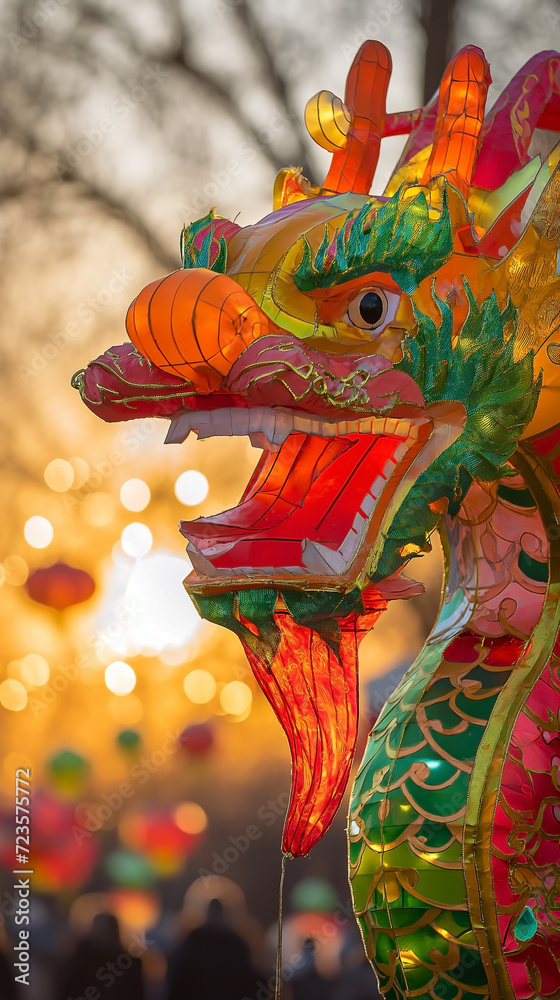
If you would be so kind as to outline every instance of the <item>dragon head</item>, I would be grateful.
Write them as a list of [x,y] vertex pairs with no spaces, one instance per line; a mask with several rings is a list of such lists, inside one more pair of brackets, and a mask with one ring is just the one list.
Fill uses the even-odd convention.
[[[352,65],[343,101],[323,91],[307,103],[306,122],[312,136],[334,156],[323,186],[312,186],[295,167],[281,171],[274,186],[274,212],[244,229],[211,213],[182,230],[180,269],[144,287],[129,308],[126,324],[131,343],[112,348],[73,378],[87,406],[107,421],[153,415],[171,418],[167,442],[183,442],[187,436],[247,435],[263,454],[238,506],[221,514],[180,524],[194,570],[185,585],[203,616],[238,632],[259,682],[286,731],[292,752],[293,780],[283,844],[285,854],[306,854],[332,821],[347,782],[357,734],[357,646],[390,600],[419,592],[401,572],[410,559],[429,549],[429,537],[444,515],[456,516],[472,481],[492,482],[502,476],[520,437],[552,426],[560,347],[549,340],[560,320],[560,279],[557,275],[559,182],[558,151],[530,159],[528,149],[533,131],[558,124],[560,57],[544,52],[521,71],[487,117],[483,117],[490,70],[481,50],[469,45],[452,59],[433,102],[419,110],[387,116],[384,102],[391,71],[390,54],[380,42],[365,42]],[[382,136],[409,133],[404,153],[382,197],[369,195]]]

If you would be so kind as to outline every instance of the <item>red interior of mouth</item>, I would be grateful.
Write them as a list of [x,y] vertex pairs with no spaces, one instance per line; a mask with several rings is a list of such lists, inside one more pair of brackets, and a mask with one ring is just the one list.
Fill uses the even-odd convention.
[[302,566],[302,543],[305,538],[336,550],[349,532],[364,499],[390,459],[396,464],[394,453],[402,439],[393,435],[353,434],[338,438],[328,438],[292,432],[276,454],[265,452],[238,506],[214,516],[181,523],[181,532],[218,568],[230,569],[241,567]]

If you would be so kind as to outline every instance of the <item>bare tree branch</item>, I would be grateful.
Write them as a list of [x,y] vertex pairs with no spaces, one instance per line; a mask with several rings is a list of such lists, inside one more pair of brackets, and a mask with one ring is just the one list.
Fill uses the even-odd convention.
[[453,52],[453,34],[455,11],[459,0],[422,0],[420,20],[426,34],[427,43],[424,67],[424,81],[423,85],[424,105],[429,101],[438,88],[444,71]]
[[291,123],[293,134],[298,146],[298,165],[302,167],[305,175],[311,179],[313,171],[308,159],[306,147],[307,141],[307,134],[304,128],[301,112],[294,106],[285,76],[279,68],[276,56],[251,7],[247,0],[242,0],[234,8],[235,13],[242,26],[247,32],[253,43],[254,48],[261,61],[265,77],[269,82],[273,92]]

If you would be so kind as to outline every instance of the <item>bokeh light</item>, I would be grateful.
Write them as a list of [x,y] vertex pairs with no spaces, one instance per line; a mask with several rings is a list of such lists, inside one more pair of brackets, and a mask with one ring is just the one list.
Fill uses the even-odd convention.
[[120,499],[121,503],[127,510],[137,512],[144,510],[149,503],[151,498],[151,493],[148,484],[142,480],[137,478],[131,478],[124,483],[120,489]]
[[132,522],[123,529],[121,536],[121,545],[125,554],[133,558],[140,558],[148,554],[152,546],[153,539],[150,529],[144,524],[140,522]]
[[104,673],[106,687],[114,694],[121,696],[129,694],[134,688],[136,684],[136,675],[134,670],[130,665],[123,661],[115,661],[108,665]]
[[186,506],[194,506],[199,504],[208,496],[209,486],[207,478],[201,473],[195,470],[187,470],[180,475],[176,480],[174,489],[177,499]]
[[13,678],[9,678],[0,683],[0,704],[5,708],[12,711],[20,711],[26,707],[28,699],[27,692],[24,685],[18,680]]
[[61,458],[56,458],[47,465],[44,471],[44,479],[49,488],[57,492],[65,492],[73,487],[75,476],[74,469],[71,463]]
[[28,566],[24,559],[17,555],[7,556],[3,564],[3,568],[5,575],[5,579],[7,583],[13,586],[22,586],[26,581],[29,574]]
[[[166,649],[179,648],[183,650],[201,627],[201,620],[192,602],[184,590],[183,581],[191,568],[190,561],[161,549],[132,563],[122,552],[121,546],[117,542],[113,563],[109,572],[109,583],[107,596],[97,620],[98,652],[104,647],[110,658],[103,661],[107,663],[116,658],[124,658],[142,653],[156,656]],[[183,655],[178,662],[185,662]]]
[[25,539],[29,545],[35,548],[45,548],[52,542],[54,535],[53,527],[50,521],[45,517],[36,515],[27,520],[24,527],[24,535]]
[[232,715],[239,716],[246,716],[251,709],[252,701],[252,692],[249,686],[240,681],[232,681],[224,686],[220,693],[220,703],[225,712]]
[[216,683],[214,677],[207,671],[200,669],[195,669],[186,675],[183,682],[184,691],[187,696],[193,703],[202,704],[209,702],[214,696],[216,692]]
[[203,832],[206,828],[208,824],[208,818],[203,808],[195,802],[187,801],[179,804],[176,808],[173,815],[175,824],[185,833],[193,835],[197,835]]
[[74,489],[79,489],[86,483],[90,475],[90,471],[88,463],[83,458],[77,457],[71,457],[69,461],[74,473],[74,477],[72,487]]
[[50,674],[50,669],[47,660],[41,655],[37,653],[28,653],[21,661],[20,671],[22,679],[29,684],[37,687],[42,686],[48,682]]

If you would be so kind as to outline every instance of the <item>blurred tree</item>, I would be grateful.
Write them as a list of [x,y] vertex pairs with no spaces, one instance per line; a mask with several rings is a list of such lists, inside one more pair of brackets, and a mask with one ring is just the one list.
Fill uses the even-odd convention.
[[455,42],[454,19],[458,0],[421,0],[420,21],[426,36],[426,49],[424,62],[423,85],[423,104],[427,103],[436,91],[448,62],[456,49]]

